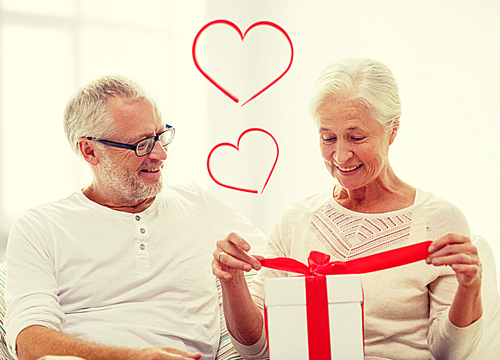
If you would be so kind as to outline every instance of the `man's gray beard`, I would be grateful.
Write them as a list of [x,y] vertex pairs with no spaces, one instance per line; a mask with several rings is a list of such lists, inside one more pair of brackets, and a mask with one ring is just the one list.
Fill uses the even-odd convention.
[[139,200],[153,197],[159,194],[163,187],[163,174],[158,182],[154,184],[148,184],[141,179],[137,173],[129,174],[115,166],[107,154],[102,157],[100,162],[102,166],[101,173],[101,180],[110,196],[117,198],[121,198],[129,200]]

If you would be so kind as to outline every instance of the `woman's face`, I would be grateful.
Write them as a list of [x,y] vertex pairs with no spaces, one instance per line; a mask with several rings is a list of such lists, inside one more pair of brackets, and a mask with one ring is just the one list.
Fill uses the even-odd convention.
[[354,190],[369,185],[379,177],[388,166],[388,149],[395,136],[395,132],[387,132],[385,128],[368,113],[351,101],[334,99],[323,104],[319,109],[319,131],[321,152],[327,168],[333,177],[337,179],[340,185],[347,190]]

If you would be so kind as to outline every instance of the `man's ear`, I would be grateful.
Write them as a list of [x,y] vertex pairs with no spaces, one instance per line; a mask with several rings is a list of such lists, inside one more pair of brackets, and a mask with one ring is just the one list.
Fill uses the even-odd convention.
[[99,162],[95,154],[95,148],[90,140],[84,137],[81,137],[78,142],[79,150],[83,157],[85,161],[94,166],[98,164]]
[[393,122],[391,131],[390,136],[390,144],[389,142],[390,146],[394,141],[398,132],[400,125],[400,120],[399,122],[400,117],[397,117]]

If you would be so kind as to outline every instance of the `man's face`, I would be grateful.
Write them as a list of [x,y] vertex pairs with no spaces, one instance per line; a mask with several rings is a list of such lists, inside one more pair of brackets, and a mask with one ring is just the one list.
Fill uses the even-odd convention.
[[[166,148],[164,148],[157,142],[152,152],[139,158],[133,150],[105,147],[104,151],[99,151],[99,163],[96,169],[96,179],[107,196],[114,200],[136,200],[150,198],[160,193],[163,185],[162,168],[167,156]],[[155,112],[151,103],[147,100],[130,102],[116,96],[107,100],[108,111],[115,124],[117,130],[113,138],[108,140],[130,144],[134,144],[142,139],[156,135],[164,130],[165,126],[159,114]]]

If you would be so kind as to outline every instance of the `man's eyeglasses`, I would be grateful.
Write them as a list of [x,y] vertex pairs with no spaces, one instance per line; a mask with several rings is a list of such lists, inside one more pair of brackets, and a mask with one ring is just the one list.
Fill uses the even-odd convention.
[[130,144],[121,143],[92,137],[87,137],[87,139],[99,142],[107,146],[126,149],[134,150],[137,156],[141,157],[149,154],[154,148],[156,141],[159,141],[161,146],[164,147],[170,144],[174,138],[175,132],[175,128],[170,125],[166,125],[166,130],[154,136],[143,139],[132,145]]

